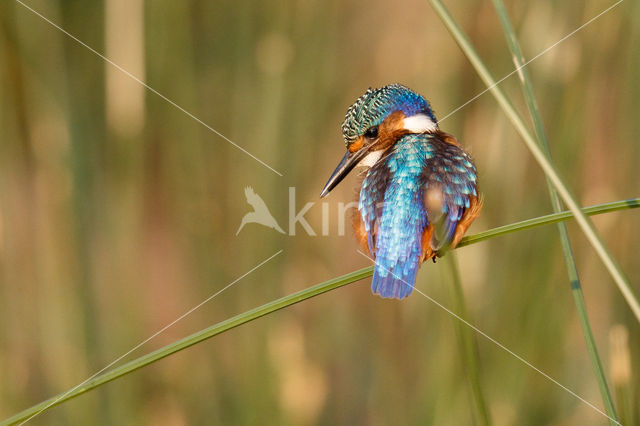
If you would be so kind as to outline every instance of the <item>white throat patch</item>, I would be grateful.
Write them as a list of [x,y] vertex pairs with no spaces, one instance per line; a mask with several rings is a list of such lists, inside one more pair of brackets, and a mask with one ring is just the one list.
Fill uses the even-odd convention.
[[365,157],[361,159],[357,165],[359,167],[371,167],[377,163],[377,162],[381,157],[384,150],[379,150],[375,151],[372,151],[368,153]]
[[429,131],[433,131],[437,130],[437,125],[430,117],[425,114],[418,114],[413,116],[404,118],[404,129],[408,130],[413,133],[423,133]]

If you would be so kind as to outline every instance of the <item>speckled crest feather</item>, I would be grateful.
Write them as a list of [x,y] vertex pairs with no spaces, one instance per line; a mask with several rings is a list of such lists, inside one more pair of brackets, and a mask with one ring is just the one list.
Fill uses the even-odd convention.
[[406,116],[412,116],[421,113],[427,114],[433,122],[437,122],[428,102],[421,96],[401,84],[392,84],[375,90],[370,88],[361,96],[355,102],[347,111],[342,127],[343,136],[347,147],[366,131],[370,127],[379,125],[389,114],[397,110],[403,111]]
[[371,168],[364,179],[360,195],[359,208],[369,239],[369,248],[376,262],[372,284],[373,292],[384,297],[404,298],[412,292],[422,253],[422,235],[433,219],[425,205],[425,192],[436,187],[442,195],[441,217],[445,241],[431,242],[434,251],[453,238],[457,225],[470,205],[471,198],[477,196],[477,172],[468,154],[459,146],[446,142],[442,132],[405,135],[386,153],[384,159]]

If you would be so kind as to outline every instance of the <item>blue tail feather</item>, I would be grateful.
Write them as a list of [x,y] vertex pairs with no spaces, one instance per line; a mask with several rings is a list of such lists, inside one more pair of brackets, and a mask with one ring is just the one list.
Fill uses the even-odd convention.
[[386,268],[377,262],[374,271],[371,288],[373,293],[379,295],[384,298],[391,298],[402,299],[410,295],[413,289],[418,269],[418,260],[409,264],[405,264],[403,268]]

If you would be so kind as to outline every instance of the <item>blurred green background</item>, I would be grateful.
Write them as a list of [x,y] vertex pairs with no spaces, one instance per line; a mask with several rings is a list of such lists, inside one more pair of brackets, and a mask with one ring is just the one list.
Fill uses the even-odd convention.
[[[426,96],[441,118],[485,88],[426,1],[386,2],[346,1],[171,1],[167,0],[31,1],[27,4],[283,174],[277,175],[13,0],[0,3],[0,419],[74,386],[282,248],[283,253],[129,356],[134,358],[226,318],[289,293],[368,265],[351,234],[338,236],[338,203],[355,200],[358,176],[351,176],[322,204],[317,195],[345,149],[339,127],[347,107],[367,88],[399,81]],[[198,345],[38,416],[32,424],[167,424],[334,424],[357,425],[410,424],[461,425],[477,421],[454,318],[417,293],[401,303],[372,297],[367,279],[269,316]],[[556,163],[583,206],[639,196],[640,124],[640,3],[627,0],[529,66]],[[457,250],[471,323],[600,408],[602,404],[571,295],[556,228],[550,225]],[[476,158],[486,207],[470,233],[552,212],[544,176],[490,95],[485,95],[440,123],[443,129],[457,136]],[[598,258],[576,225],[569,225],[593,330],[618,410],[630,424],[639,422],[640,328]],[[607,419],[479,335],[482,387],[496,425],[601,424]],[[600,1],[570,2],[542,0],[507,4],[526,56],[531,58],[613,3]],[[498,79],[514,69],[495,11],[489,0],[447,2]],[[640,281],[640,213],[632,209],[593,218],[636,290]],[[296,213],[308,202],[315,203],[304,216],[318,235],[312,237],[298,224],[294,237],[251,223],[236,236],[242,216],[251,210],[244,197],[244,187],[253,186],[285,231],[288,227],[290,187],[296,187]],[[453,306],[445,264],[425,264],[418,277],[417,287],[446,306]],[[502,84],[524,113],[516,75]],[[329,210],[329,236],[321,236],[323,208]]]

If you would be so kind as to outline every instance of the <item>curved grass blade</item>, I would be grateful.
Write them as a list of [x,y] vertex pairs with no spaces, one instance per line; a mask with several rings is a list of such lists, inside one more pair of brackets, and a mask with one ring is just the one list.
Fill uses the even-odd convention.
[[[38,413],[67,401],[160,360],[168,356],[227,331],[289,306],[371,276],[373,272],[373,266],[369,266],[305,289],[240,314],[197,332],[157,350],[126,363],[94,378],[70,392],[64,392],[28,408],[0,422],[0,426],[6,426],[15,424],[25,420]],[[469,245],[518,231],[568,220],[573,216],[571,212],[565,211],[500,227],[464,238],[457,247]],[[637,198],[607,203],[586,208],[582,211],[588,215],[593,215],[640,207],[640,197]]]
[[[562,212],[546,215],[498,227],[468,236],[464,237],[458,245],[457,248],[476,243],[500,236],[545,225],[554,224],[565,221],[574,217],[571,211],[563,211]],[[584,208],[581,210],[585,215],[592,216],[616,211],[636,208],[640,207],[640,197],[601,204]]]
[[466,35],[440,0],[429,0],[432,6],[476,70],[478,74],[523,139],[526,145],[571,212],[573,213],[578,224],[609,272],[636,318],[640,323],[640,304],[620,266],[610,253],[589,219],[582,213],[581,208],[545,154],[542,150],[518,113],[504,93],[498,86],[485,65],[480,58]]
[[[558,223],[557,225],[570,285],[594,373],[596,377],[603,402],[611,424],[617,424],[613,420],[619,421],[600,359],[588,316],[587,310],[567,228],[565,223]],[[528,111],[534,126],[534,130],[539,144],[551,163],[552,161],[548,140],[532,85],[528,70],[525,66],[525,60],[505,6],[502,0],[492,0],[503,28],[508,45],[515,65],[519,70],[520,76],[519,80]],[[553,209],[556,213],[562,211],[562,205],[557,192],[547,177],[547,184]]]

